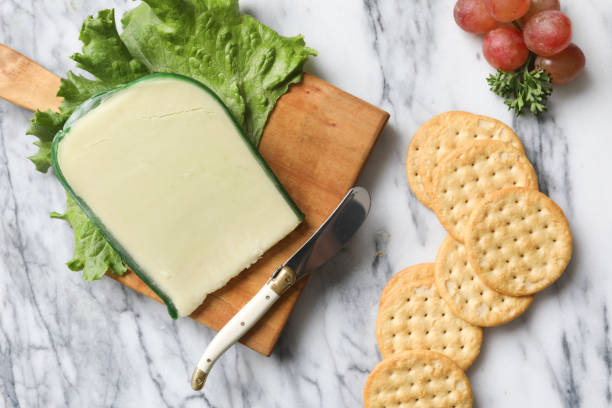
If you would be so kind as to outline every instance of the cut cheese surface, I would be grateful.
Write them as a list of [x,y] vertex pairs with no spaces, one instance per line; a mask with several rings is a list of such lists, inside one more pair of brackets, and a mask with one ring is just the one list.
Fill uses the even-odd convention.
[[157,74],[135,82],[104,97],[99,104],[69,123],[54,147],[54,167],[58,176],[128,264],[167,304],[171,315],[187,316],[198,307],[208,294],[218,289],[258,259],[263,253],[297,227],[303,217],[255,150],[244,137],[225,108],[207,88],[186,78],[165,74]]

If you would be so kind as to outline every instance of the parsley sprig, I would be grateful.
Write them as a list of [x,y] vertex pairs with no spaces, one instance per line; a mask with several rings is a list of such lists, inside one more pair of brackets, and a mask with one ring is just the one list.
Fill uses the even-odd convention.
[[524,66],[513,72],[506,72],[498,70],[496,74],[490,74],[487,81],[492,92],[504,98],[504,103],[518,116],[523,113],[526,109],[537,116],[547,110],[547,101],[552,92],[552,79],[546,71],[532,68],[533,62],[533,53]]

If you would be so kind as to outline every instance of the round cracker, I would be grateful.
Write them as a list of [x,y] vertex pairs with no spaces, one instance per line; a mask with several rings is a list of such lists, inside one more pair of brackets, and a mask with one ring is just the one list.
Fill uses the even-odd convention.
[[379,310],[382,305],[392,294],[393,290],[404,285],[406,282],[428,279],[433,279],[434,275],[434,263],[422,263],[408,267],[395,274],[388,282],[381,293],[379,304]]
[[498,140],[508,143],[524,153],[523,145],[518,137],[511,128],[502,122],[492,118],[461,111],[450,111],[440,115],[435,129],[430,129],[431,135],[427,139],[420,151],[418,158],[419,177],[431,201],[433,194],[433,177],[435,169],[443,157],[460,146],[468,142],[481,139]]
[[409,350],[429,350],[439,352],[454,360],[458,366],[465,370],[470,366],[479,353],[482,340],[482,329],[471,324],[455,316],[437,292],[433,279],[408,282],[399,290],[394,291],[395,296],[384,303],[378,313],[376,328],[376,336],[380,352],[385,358],[397,353]]
[[471,408],[473,403],[473,396],[471,387],[468,379],[464,372],[449,358],[441,354],[429,351],[419,350],[401,353],[380,362],[369,375],[365,383],[363,396],[365,408],[381,408],[405,406],[429,408],[440,407]]
[[517,187],[504,189],[488,194],[474,210],[470,218],[466,238],[466,247],[468,259],[475,271],[485,284],[499,292],[514,296],[529,295],[545,288],[558,279],[565,269],[571,257],[572,251],[572,236],[567,219],[557,204],[545,195],[535,190]]
[[500,325],[508,322],[520,315],[530,306],[534,298],[533,296],[523,296],[519,297],[503,295],[489,288],[475,273],[467,259],[467,254],[464,245],[448,236],[443,242],[437,254],[435,266],[435,281],[438,291],[453,313],[462,319],[474,325],[488,327]]
[[433,205],[435,213],[443,226],[456,240],[463,242],[469,217],[473,209],[477,204],[487,193],[507,187],[519,186],[537,189],[538,183],[535,171],[524,153],[507,143],[495,140],[480,140],[467,143],[444,157],[437,167],[434,176]]
[[431,209],[431,204],[422,179],[420,176],[418,164],[419,162],[419,154],[430,135],[432,130],[436,128],[442,115],[438,115],[429,120],[418,129],[413,136],[406,154],[406,174],[408,182],[414,194],[422,204]]

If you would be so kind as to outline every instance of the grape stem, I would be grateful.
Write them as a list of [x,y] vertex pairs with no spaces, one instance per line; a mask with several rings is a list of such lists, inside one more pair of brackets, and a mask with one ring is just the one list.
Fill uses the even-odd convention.
[[527,67],[530,71],[534,69],[535,68],[534,63],[535,65],[536,54],[530,51],[529,54],[528,58],[521,70],[523,70]]

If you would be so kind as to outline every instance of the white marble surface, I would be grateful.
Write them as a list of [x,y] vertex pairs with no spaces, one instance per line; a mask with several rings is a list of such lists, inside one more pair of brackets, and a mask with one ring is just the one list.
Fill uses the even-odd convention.
[[[480,55],[480,39],[461,32],[452,21],[452,0],[306,0],[243,0],[242,8],[286,35],[303,32],[309,45],[319,50],[319,56],[309,63],[308,70],[336,85],[390,111],[392,117],[359,181],[373,193],[373,210],[363,229],[347,249],[311,279],[270,359],[238,345],[229,351],[215,369],[204,393],[191,392],[188,381],[193,365],[214,332],[189,320],[171,321],[163,307],[107,279],[89,284],[64,266],[72,251],[71,233],[65,223],[48,218],[49,211],[63,209],[64,195],[52,175],[39,175],[25,157],[33,152],[32,138],[23,135],[32,114],[0,100],[0,406],[15,407],[179,406],[197,407],[359,407],[366,375],[380,359],[374,335],[378,296],[388,277],[409,264],[432,260],[445,233],[434,216],[414,199],[405,180],[403,160],[412,132],[429,117],[444,110],[463,109],[497,117],[516,127],[539,174],[542,188],[560,204],[569,217],[575,238],[574,258],[564,277],[538,296],[529,311],[515,322],[499,328],[485,330],[483,352],[468,373],[475,393],[476,407],[612,407],[612,300],[612,191],[611,184],[612,66],[612,6],[608,0],[562,1],[574,22],[574,38],[587,55],[587,72],[575,83],[555,91],[550,113],[538,121],[528,118],[514,119],[498,98],[488,91],[483,79],[490,70]],[[67,57],[79,48],[78,29],[85,16],[105,6],[132,7],[131,1],[75,0],[1,0],[0,5],[0,40],[61,75],[74,66]]]

